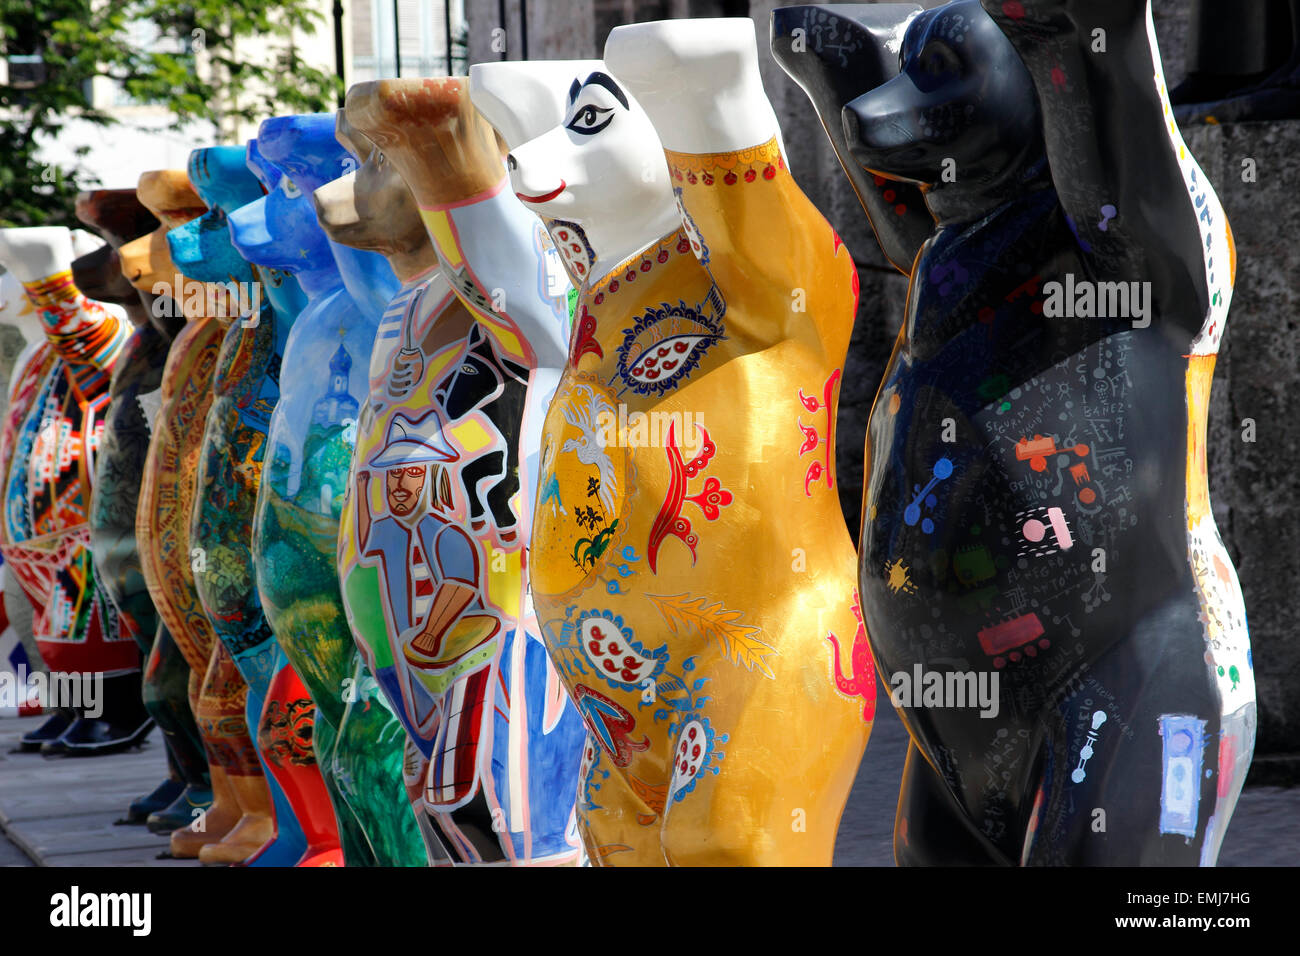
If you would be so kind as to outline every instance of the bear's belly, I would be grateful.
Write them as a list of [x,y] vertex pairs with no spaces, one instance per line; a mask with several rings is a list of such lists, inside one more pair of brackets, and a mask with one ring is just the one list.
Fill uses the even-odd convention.
[[[871,414],[860,572],[865,622],[886,675],[921,667],[999,674],[1003,721],[1011,710],[1030,727],[1039,709],[1107,649],[1124,642],[1135,622],[1171,600],[1195,601],[1184,517],[1186,441],[1185,360],[1156,335],[1131,329],[1089,344],[1068,358],[1041,363],[1031,376],[953,374],[954,357],[940,353],[923,363],[896,356]],[[1204,653],[1200,632],[1186,634],[1188,652]]]

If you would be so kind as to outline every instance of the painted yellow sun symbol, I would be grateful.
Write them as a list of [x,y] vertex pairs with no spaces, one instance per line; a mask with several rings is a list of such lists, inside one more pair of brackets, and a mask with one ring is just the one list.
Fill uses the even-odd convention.
[[909,576],[909,571],[901,561],[893,561],[886,564],[885,569],[887,577],[887,585],[895,595],[900,592],[908,594],[916,593],[916,586]]

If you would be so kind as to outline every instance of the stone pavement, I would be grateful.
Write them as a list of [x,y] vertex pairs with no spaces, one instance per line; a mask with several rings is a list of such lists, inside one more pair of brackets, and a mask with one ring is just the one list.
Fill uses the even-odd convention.
[[[46,760],[38,755],[11,753],[22,733],[40,724],[40,718],[0,721],[0,866],[48,865],[57,866],[198,866],[197,862],[159,859],[168,843],[140,826],[116,826],[131,800],[151,790],[166,774],[160,733],[155,730],[142,750],[108,757]],[[869,746],[841,822],[836,851],[836,866],[893,866],[892,827],[908,735],[888,704],[883,685],[876,698],[881,704]],[[1300,866],[1300,788],[1252,787],[1243,792],[1220,856],[1220,866]]]
[[161,733],[155,729],[142,749],[104,757],[47,759],[37,754],[15,753],[19,736],[40,724],[43,718],[0,719],[0,865],[95,866],[198,866],[197,861],[159,860],[158,855],[168,850],[168,839],[151,834],[144,826],[115,826],[132,800],[151,791],[167,774]]

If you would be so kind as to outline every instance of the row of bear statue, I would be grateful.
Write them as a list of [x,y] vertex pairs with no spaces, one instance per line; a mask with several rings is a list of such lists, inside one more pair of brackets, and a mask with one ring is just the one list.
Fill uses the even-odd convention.
[[173,856],[248,865],[827,864],[885,684],[911,736],[894,830],[896,859],[905,864],[1214,864],[1254,749],[1254,683],[1241,589],[1209,508],[1205,464],[1206,404],[1236,267],[1228,220],[1173,122],[1146,0],[964,0],[926,11],[913,4],[786,6],[772,15],[771,55],[806,92],[888,261],[911,278],[903,325],[867,423],[861,533],[855,549],[839,509],[835,459],[838,399],[853,321],[883,322],[877,303],[862,303],[851,252],[798,186],[761,79],[753,21],[684,19],[616,27],[600,61],[492,62],[455,76],[362,82],[337,114],[272,116],[245,145],[194,149],[186,169],[145,172],[136,187],[83,193],[77,217],[108,241],[97,249],[63,227],[0,230],[4,321],[25,336],[2,425],[7,660],[14,679],[102,678],[102,710],[60,707],[23,744],[48,755],[111,752],[162,728],[170,774],[130,815],[169,837]]

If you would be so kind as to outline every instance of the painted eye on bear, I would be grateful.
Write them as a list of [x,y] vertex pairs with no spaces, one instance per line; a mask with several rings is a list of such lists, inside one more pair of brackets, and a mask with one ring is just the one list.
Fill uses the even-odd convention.
[[603,108],[593,105],[586,105],[579,109],[566,128],[582,135],[592,135],[604,129],[611,122],[613,117],[606,114],[613,114],[613,108]]
[[301,196],[301,191],[292,180],[289,176],[285,176],[282,181],[282,189],[286,197],[293,199]]

